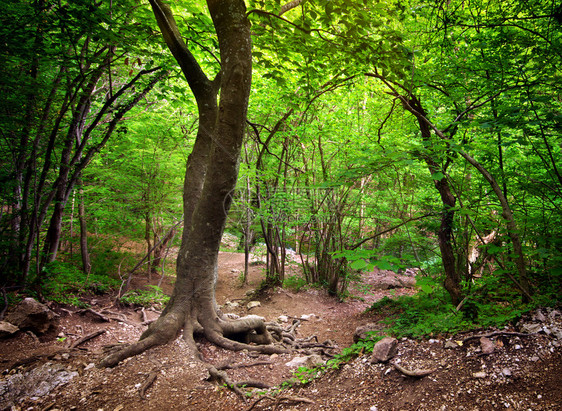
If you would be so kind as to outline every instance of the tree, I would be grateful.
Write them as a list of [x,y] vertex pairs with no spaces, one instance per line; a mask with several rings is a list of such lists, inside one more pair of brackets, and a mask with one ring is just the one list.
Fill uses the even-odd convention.
[[[246,349],[269,353],[286,351],[271,344],[272,339],[263,320],[259,317],[251,316],[236,320],[229,320],[223,316],[216,304],[214,290],[217,272],[217,260],[220,243],[237,178],[239,159],[243,140],[252,74],[250,25],[247,18],[245,5],[242,0],[208,0],[207,6],[215,28],[220,52],[220,70],[214,79],[209,79],[183,40],[170,8],[162,0],[149,0],[167,45],[181,68],[197,103],[199,118],[198,132],[194,146],[187,163],[184,191],[184,230],[177,263],[177,278],[171,299],[159,319],[144,332],[139,341],[106,357],[101,362],[101,366],[113,366],[122,360],[156,345],[163,344],[175,338],[182,328],[184,339],[193,351],[197,352],[193,336],[194,332],[201,332],[209,341],[231,350]],[[229,339],[229,337],[245,335],[244,341],[262,342],[267,345],[255,346]]]
[[[8,46],[2,49],[0,74],[2,91],[8,98],[0,103],[0,118],[2,122],[0,153],[2,180],[9,180],[10,184],[3,185],[0,195],[7,212],[0,215],[0,231],[7,243],[0,254],[2,283],[23,286],[29,282],[28,273],[35,271],[35,281],[41,283],[44,266],[56,259],[61,237],[64,210],[75,185],[92,159],[104,146],[113,134],[124,133],[126,129],[119,127],[127,113],[145,97],[159,80],[166,76],[167,70],[142,64],[139,47],[145,26],[137,18],[134,5],[126,1],[114,6],[108,2],[79,2],[70,0],[60,2],[20,0],[1,10],[0,41]],[[44,236],[42,231],[46,220],[49,228]],[[33,258],[37,266],[32,270]],[[129,65],[129,59],[138,63]]]

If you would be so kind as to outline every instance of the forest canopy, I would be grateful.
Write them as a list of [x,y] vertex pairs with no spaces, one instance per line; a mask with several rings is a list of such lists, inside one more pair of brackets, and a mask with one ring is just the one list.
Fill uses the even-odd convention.
[[[529,307],[557,302],[562,284],[562,6],[553,1],[452,0],[448,2],[311,0],[286,3],[264,0],[236,1],[236,11],[226,13],[217,2],[159,1],[14,0],[0,8],[0,286],[11,298],[24,292],[65,303],[80,304],[80,294],[98,288],[125,294],[132,272],[138,269],[156,284],[159,278],[193,270],[194,255],[205,257],[210,282],[223,231],[235,236],[239,251],[247,254],[262,244],[265,251],[264,288],[286,285],[285,260],[290,249],[300,256],[303,283],[320,287],[339,298],[349,297],[348,287],[360,271],[417,269],[420,294],[477,320],[479,311],[506,321]],[[178,267],[166,262],[166,249],[181,245]],[[123,245],[130,241],[143,245],[142,260]],[[181,297],[173,294],[170,307]]]

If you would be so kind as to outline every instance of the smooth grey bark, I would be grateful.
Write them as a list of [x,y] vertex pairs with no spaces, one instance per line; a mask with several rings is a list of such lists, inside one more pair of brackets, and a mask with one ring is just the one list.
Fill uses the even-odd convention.
[[[153,346],[167,343],[178,335],[183,328],[183,338],[193,351],[197,353],[193,336],[194,332],[201,332],[210,341],[227,349],[238,350],[246,349],[268,353],[286,351],[271,344],[272,340],[261,317],[251,316],[236,320],[226,320],[217,308],[215,298],[215,286],[219,247],[238,174],[238,165],[243,139],[251,82],[251,47],[250,28],[243,0],[208,0],[207,5],[216,30],[220,52],[221,69],[218,76],[212,81],[208,79],[182,39],[169,7],[160,0],[150,0],[158,25],[168,46],[181,68],[196,99],[199,112],[199,128],[192,152],[188,159],[184,189],[184,231],[177,262],[177,278],[171,298],[159,319],[150,325],[139,341],[124,349],[111,354],[101,361],[100,366],[114,366],[124,359],[142,352]],[[228,336],[253,331],[262,345],[256,346],[231,340]],[[220,99],[216,101],[220,89]]]

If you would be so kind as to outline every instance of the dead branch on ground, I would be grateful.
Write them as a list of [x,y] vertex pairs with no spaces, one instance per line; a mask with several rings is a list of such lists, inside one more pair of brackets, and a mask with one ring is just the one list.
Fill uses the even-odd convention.
[[292,396],[288,395],[282,395],[277,397],[273,397],[268,395],[264,395],[253,402],[247,410],[247,411],[251,411],[261,400],[267,399],[274,402],[274,410],[277,410],[278,406],[283,402],[290,402],[301,403],[314,404],[313,400],[303,397]]
[[99,330],[82,337],[75,341],[70,345],[70,349],[72,349],[76,348],[80,345],[87,341],[105,333],[107,331],[105,330]]
[[391,363],[395,369],[399,371],[403,374],[410,377],[420,378],[428,375],[431,374],[437,370],[435,369],[418,369],[410,370],[403,367],[395,363]]

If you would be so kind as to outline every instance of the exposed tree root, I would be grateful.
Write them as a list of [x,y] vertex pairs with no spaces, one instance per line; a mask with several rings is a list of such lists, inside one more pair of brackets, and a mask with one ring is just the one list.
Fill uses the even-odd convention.
[[238,395],[242,401],[246,401],[246,397],[243,392],[236,383],[232,382],[226,373],[227,372],[217,370],[213,365],[207,365],[207,368],[210,375],[210,379],[226,385],[230,389]]
[[263,365],[268,365],[272,363],[268,361],[257,361],[252,363],[246,364],[242,363],[234,364],[230,364],[226,363],[216,367],[219,370],[235,369]]
[[285,395],[274,397],[268,395],[264,395],[254,401],[246,411],[250,411],[260,402],[266,399],[274,402],[274,410],[277,410],[278,406],[283,402],[292,403],[290,402],[299,403],[303,403],[314,404],[314,401],[310,399],[304,397],[300,397]]
[[87,313],[89,313],[93,315],[95,317],[99,319],[104,322],[110,322],[110,319],[106,316],[101,313],[94,310],[90,308],[86,308],[88,309],[82,309],[77,311],[77,313],[83,315]]
[[[320,344],[316,336],[300,339],[296,338],[296,331],[301,322],[295,319],[290,326],[284,328],[275,323],[268,323],[261,317],[254,315],[233,319],[219,312],[215,318],[202,317],[201,321],[191,312],[176,311],[163,312],[160,318],[150,325],[138,341],[132,344],[113,346],[107,356],[100,361],[99,367],[113,367],[123,360],[141,353],[155,346],[165,344],[178,337],[179,332],[183,327],[183,339],[189,350],[199,360],[204,361],[195,343],[194,334],[202,335],[211,343],[228,350],[235,351],[245,350],[262,354],[279,354],[293,352],[308,354],[314,352],[329,357],[333,356],[327,351],[335,349],[330,340]],[[205,364],[211,379],[223,384],[246,402],[247,398],[243,390],[246,387],[269,388],[269,384],[259,381],[232,381],[224,370],[270,364],[270,361],[258,361],[248,364],[223,364],[216,367],[210,364]],[[157,371],[152,371],[139,389],[139,396],[144,399],[147,391],[157,378]],[[283,396],[275,398],[275,409],[282,401],[308,402],[309,400],[296,397]]]
[[144,383],[139,387],[139,395],[141,399],[145,400],[147,399],[145,395],[147,390],[150,388],[156,379],[158,374],[158,371],[152,371],[148,376]]
[[395,363],[392,363],[393,367],[397,370],[401,372],[403,374],[410,377],[420,378],[431,374],[437,370],[435,369],[420,369],[410,370],[403,367]]

